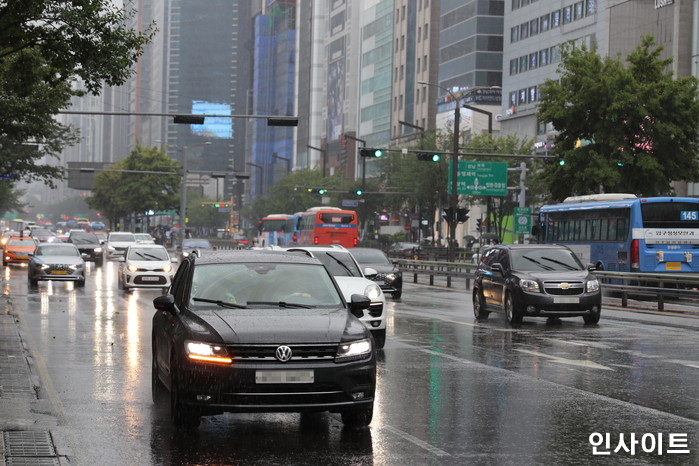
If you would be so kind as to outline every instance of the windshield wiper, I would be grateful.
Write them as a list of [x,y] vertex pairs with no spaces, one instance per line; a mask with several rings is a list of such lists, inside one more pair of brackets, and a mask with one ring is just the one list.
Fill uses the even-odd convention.
[[343,262],[332,254],[331,252],[325,253],[334,260],[344,268],[348,273],[350,277],[352,277],[356,276],[348,266]]
[[238,309],[247,309],[247,306],[242,305],[234,303],[226,302],[219,300],[215,300],[211,299],[194,297],[192,299],[193,301],[204,302],[215,304],[221,307],[233,308]]
[[554,270],[553,268],[542,263],[532,258],[525,255],[521,257],[525,259],[526,259],[532,262],[533,262],[541,267],[545,270]]
[[290,303],[282,301],[248,301],[247,305],[272,305],[277,306],[283,308],[301,308],[308,309],[315,308],[315,306],[297,303]]
[[541,257],[542,260],[546,260],[562,266],[568,269],[569,270],[579,270],[579,269],[570,265],[565,263],[558,260],[547,257]]

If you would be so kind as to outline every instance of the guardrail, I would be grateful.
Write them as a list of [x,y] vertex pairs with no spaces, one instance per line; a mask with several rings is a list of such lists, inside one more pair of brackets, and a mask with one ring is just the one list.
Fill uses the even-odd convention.
[[[664,310],[666,299],[676,299],[683,303],[699,303],[699,274],[662,274],[598,271],[594,271],[595,275],[600,279],[603,290],[608,293],[620,294],[622,306],[627,308],[629,296],[643,296],[657,302],[658,310]],[[466,289],[471,289],[471,284],[475,277],[476,264],[461,262],[424,261],[420,260],[400,259],[392,261],[400,266],[404,276],[413,274],[413,283],[419,283],[418,276],[425,276],[429,277],[429,284],[433,286],[435,277],[446,277],[447,287],[451,288],[454,280],[463,280]]]

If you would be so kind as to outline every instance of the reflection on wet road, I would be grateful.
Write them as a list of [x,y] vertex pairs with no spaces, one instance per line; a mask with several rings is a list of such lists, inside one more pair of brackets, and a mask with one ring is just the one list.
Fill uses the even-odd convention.
[[[468,293],[425,286],[406,285],[402,300],[389,302],[389,333],[385,349],[380,354],[375,416],[369,430],[345,430],[337,414],[228,414],[204,418],[197,432],[176,431],[169,423],[169,406],[152,404],[150,392],[150,335],[155,291],[120,292],[116,285],[116,263],[107,263],[102,269],[89,264],[87,286],[81,290],[69,284],[42,282],[36,290],[27,290],[26,271],[18,267],[6,268],[15,310],[20,312],[39,367],[45,367],[44,395],[52,401],[58,422],[56,438],[76,464],[473,464],[590,463],[600,459],[592,455],[591,433],[609,433],[616,441],[607,460],[615,462],[699,464],[699,353],[696,329],[653,325],[637,321],[604,319],[596,326],[584,326],[582,319],[564,320],[526,319],[519,329],[508,327],[499,315],[491,315],[487,322],[475,322]],[[645,433],[687,433],[690,454],[643,453],[614,452],[621,434],[633,433],[640,437]]]

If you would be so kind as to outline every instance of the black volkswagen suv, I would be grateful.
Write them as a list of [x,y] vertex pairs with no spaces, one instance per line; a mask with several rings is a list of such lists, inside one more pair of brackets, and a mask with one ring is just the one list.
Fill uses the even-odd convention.
[[350,303],[346,305],[338,285],[318,259],[285,252],[256,250],[252,251],[219,251],[199,257],[195,254],[188,255],[179,266],[169,293],[155,299],[152,338],[152,387],[154,402],[163,397],[169,400],[172,420],[176,426],[197,427],[202,415],[213,415],[225,412],[287,412],[326,411],[340,413],[344,424],[356,427],[367,426],[372,419],[376,379],[376,357],[373,339],[369,330],[355,317],[369,307],[370,300],[362,295],[353,295]]
[[475,317],[479,320],[487,318],[490,312],[503,312],[510,324],[520,323],[525,316],[559,317],[573,317],[582,316],[586,324],[595,324],[600,320],[602,295],[599,281],[591,272],[592,266],[585,267],[571,250],[561,245],[550,245],[529,244],[525,245],[498,245],[489,248],[482,256],[477,269],[472,298]]

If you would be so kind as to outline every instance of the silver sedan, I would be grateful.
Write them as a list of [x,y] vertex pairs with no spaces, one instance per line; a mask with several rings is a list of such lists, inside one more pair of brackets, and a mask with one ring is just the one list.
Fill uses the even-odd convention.
[[85,284],[85,260],[76,246],[71,243],[40,243],[32,254],[30,254],[28,265],[28,279],[31,286],[36,286],[39,280],[74,281],[77,287],[83,287]]

